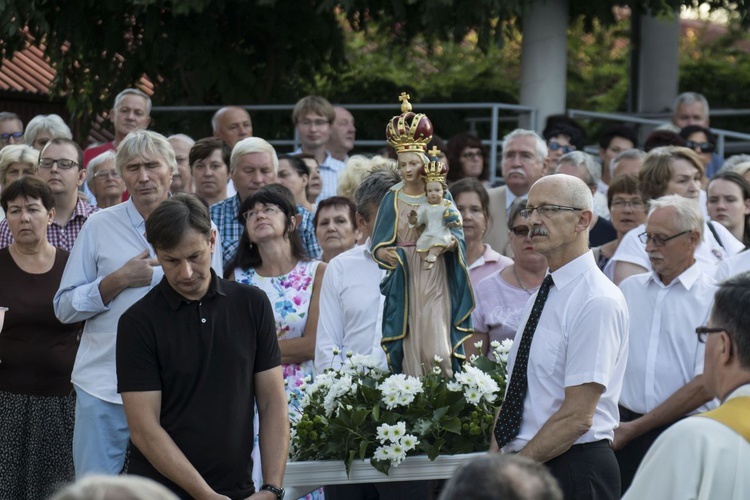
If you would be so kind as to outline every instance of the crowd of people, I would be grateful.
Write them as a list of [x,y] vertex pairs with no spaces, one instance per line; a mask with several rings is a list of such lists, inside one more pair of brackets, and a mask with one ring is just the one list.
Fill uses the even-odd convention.
[[[7,308],[0,342],[0,499],[44,499],[84,476],[129,474],[150,477],[181,498],[282,498],[292,402],[317,375],[346,363],[348,352],[374,356],[383,367],[421,374],[420,358],[397,359],[384,343],[396,339],[409,351],[435,351],[446,374],[461,370],[450,353],[487,354],[491,342],[514,338],[505,403],[497,416],[490,451],[503,453],[461,468],[440,498],[477,498],[482,476],[493,474],[485,489],[524,498],[746,498],[750,484],[739,466],[750,451],[747,432],[750,368],[750,256],[750,157],[719,158],[704,96],[689,91],[675,99],[673,119],[640,143],[636,131],[624,125],[608,126],[600,136],[598,157],[586,152],[585,128],[565,116],[550,117],[542,134],[519,128],[503,137],[500,182],[490,182],[490,162],[482,141],[467,132],[443,141],[436,135],[398,151],[384,148],[379,156],[353,155],[356,130],[353,114],[317,95],[301,98],[291,116],[302,147],[282,155],[256,132],[244,107],[224,106],[211,118],[212,137],[165,136],[150,130],[151,98],[138,89],[126,89],[115,97],[111,114],[115,140],[82,150],[60,116],[37,116],[25,124],[13,113],[0,112],[0,276],[0,306]],[[437,200],[455,212],[445,230],[446,260],[420,256],[422,209],[410,200],[425,191],[426,181],[435,185]],[[320,488],[305,498],[430,498],[427,483]],[[421,169],[429,147],[432,163],[445,169],[448,191]],[[464,321],[435,343],[430,333],[453,316]],[[455,289],[468,289],[472,302],[450,302]],[[409,311],[388,293],[401,286]],[[71,499],[90,484],[57,496]]]

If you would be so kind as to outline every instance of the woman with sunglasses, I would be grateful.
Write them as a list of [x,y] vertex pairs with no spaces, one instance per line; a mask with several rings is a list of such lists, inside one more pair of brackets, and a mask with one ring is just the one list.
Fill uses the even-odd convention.
[[515,260],[512,264],[489,276],[474,285],[476,306],[472,314],[472,320],[476,334],[483,342],[483,351],[488,353],[489,343],[494,340],[501,341],[507,339],[513,339],[522,317],[524,307],[529,298],[536,292],[544,279],[548,265],[545,257],[534,250],[528,235],[530,228],[527,221],[519,214],[526,205],[526,200],[518,199],[512,204],[509,210],[508,225],[509,231],[509,244],[513,251]]
[[643,199],[638,188],[638,177],[631,174],[617,177],[610,183],[607,195],[608,205],[611,217],[611,221],[617,233],[616,239],[598,247],[592,248],[599,267],[609,279],[613,279],[614,263],[610,260],[616,251],[620,243],[627,232],[645,222],[646,216],[646,204]]
[[[675,194],[694,200],[699,203],[701,181],[704,173],[703,165],[697,154],[691,149],[680,147],[667,146],[652,150],[645,158],[643,167],[639,174],[639,187],[645,202],[668,195]],[[734,237],[730,231],[717,222],[705,222],[702,240],[695,252],[696,261],[705,273],[714,276],[718,265],[729,256],[736,254],[746,247]],[[651,266],[644,244],[638,238],[645,230],[645,225],[641,224],[627,233],[622,239],[611,260],[615,262],[613,274],[615,283],[619,284],[622,280],[629,276],[650,271]],[[666,238],[673,235],[659,235]]]
[[[295,200],[289,189],[279,184],[270,184],[263,187],[243,202],[239,216],[244,226],[236,258],[225,270],[225,276],[238,282],[258,287],[266,293],[273,306],[279,346],[282,356],[282,367],[288,396],[301,397],[300,387],[308,376],[310,381],[314,373],[313,363],[318,320],[320,291],[326,264],[306,257],[296,228],[299,222]],[[258,470],[259,457],[257,445],[253,453],[255,478]],[[295,411],[296,405],[289,404],[290,413]]]
[[716,142],[714,134],[707,128],[697,125],[690,125],[680,130],[679,134],[686,142],[686,147],[695,151],[704,167],[704,171],[707,171],[708,167],[712,160],[712,155],[715,150]]

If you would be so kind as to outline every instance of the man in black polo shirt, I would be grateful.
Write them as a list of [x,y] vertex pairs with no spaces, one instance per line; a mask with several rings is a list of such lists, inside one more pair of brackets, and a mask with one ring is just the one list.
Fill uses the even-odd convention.
[[[289,445],[289,423],[273,311],[265,294],[256,288],[220,279],[209,267],[217,233],[212,229],[208,210],[195,195],[179,194],[162,203],[149,217],[146,224],[147,239],[154,249],[165,275],[161,283],[123,314],[118,324],[117,345],[118,390],[122,396],[132,442],[129,472],[157,480],[182,497],[201,499],[275,499],[284,495],[281,487]],[[263,478],[266,484],[255,495],[251,476],[252,465],[254,404],[257,402]]]

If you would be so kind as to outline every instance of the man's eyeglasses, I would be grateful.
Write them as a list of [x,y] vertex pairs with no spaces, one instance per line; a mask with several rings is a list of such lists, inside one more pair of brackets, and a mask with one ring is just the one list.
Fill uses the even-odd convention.
[[115,179],[119,179],[120,177],[119,173],[115,170],[108,171],[106,170],[102,170],[97,172],[93,175],[94,178],[99,179],[111,178]]
[[638,235],[639,240],[644,244],[648,244],[649,241],[651,241],[655,247],[664,247],[667,242],[678,237],[692,232],[691,230],[687,230],[674,235],[670,237],[663,238],[658,236],[649,235],[649,234],[645,232]]
[[562,150],[564,154],[566,154],[572,152],[576,150],[576,147],[572,145],[562,145],[557,142],[553,141],[552,140],[549,144],[549,149],[553,151]]
[[259,210],[257,209],[249,210],[242,214],[245,220],[248,221],[254,220],[262,213],[266,217],[270,217],[281,212],[280,208],[274,205],[269,205]]
[[526,238],[530,232],[530,228],[528,226],[524,225],[520,225],[512,228],[511,230],[514,235],[518,237]]
[[704,153],[711,153],[715,151],[715,146],[709,142],[702,142],[700,143],[688,140],[685,144],[689,148],[694,150],[698,149]]
[[54,164],[57,163],[59,169],[66,170],[70,169],[74,167],[80,167],[79,163],[72,160],[67,159],[63,159],[41,158],[38,163],[39,167],[45,169],[51,169]]
[[695,331],[698,336],[698,341],[701,343],[705,343],[709,334],[723,332],[727,330],[723,328],[715,328],[704,326],[696,327]]
[[17,141],[23,138],[24,134],[24,132],[14,132],[10,133],[6,133],[0,134],[0,141],[7,143],[10,139],[11,137],[15,140]]
[[612,208],[622,209],[627,207],[632,209],[637,210],[643,209],[644,205],[643,201],[639,200],[614,200],[611,205]]
[[468,151],[461,154],[461,158],[466,159],[470,159],[472,160],[478,158],[483,158],[483,152],[481,151]]
[[547,205],[542,205],[538,207],[528,207],[519,211],[519,214],[524,218],[529,218],[535,210],[541,217],[549,218],[561,211],[580,211],[584,209],[573,207],[549,204]]
[[313,126],[320,128],[330,124],[330,122],[329,121],[318,119],[320,120],[309,120],[305,119],[299,121],[299,125],[306,128],[309,128]]

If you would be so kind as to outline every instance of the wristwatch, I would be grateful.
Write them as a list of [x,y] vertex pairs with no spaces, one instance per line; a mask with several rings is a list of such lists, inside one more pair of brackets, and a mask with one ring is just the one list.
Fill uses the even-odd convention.
[[270,484],[266,483],[261,486],[261,491],[270,491],[276,495],[277,500],[283,500],[285,495],[285,491],[283,488]]

